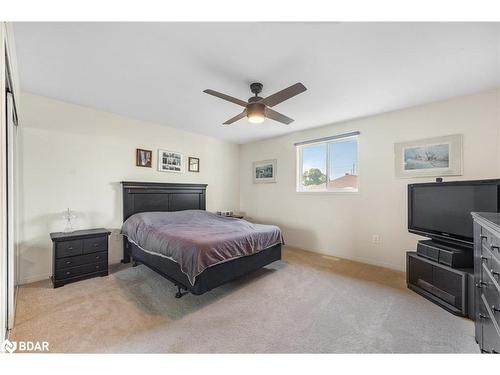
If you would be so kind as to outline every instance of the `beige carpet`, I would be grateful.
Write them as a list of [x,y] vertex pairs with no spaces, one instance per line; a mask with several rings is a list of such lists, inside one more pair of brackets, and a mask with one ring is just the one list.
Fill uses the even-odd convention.
[[10,335],[13,340],[49,340],[51,352],[158,352],[162,353],[199,352],[275,353],[292,352],[324,353],[411,352],[479,352],[473,336],[473,323],[466,319],[455,317],[416,294],[406,289],[404,274],[386,269],[289,248],[285,248],[284,260],[201,296],[187,295],[180,300],[174,298],[175,289],[172,284],[144,266],[132,267],[117,267],[109,277],[92,279],[53,289],[48,281],[33,283],[19,289],[16,325]]

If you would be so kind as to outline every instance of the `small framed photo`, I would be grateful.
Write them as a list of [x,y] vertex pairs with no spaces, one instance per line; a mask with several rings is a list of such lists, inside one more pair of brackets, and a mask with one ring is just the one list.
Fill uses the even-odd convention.
[[170,151],[166,150],[158,150],[158,170],[164,172],[184,173],[184,160],[183,155],[177,152]]
[[188,171],[191,172],[200,172],[200,158],[190,157],[188,159]]
[[140,149],[136,149],[136,166],[141,167],[146,167],[151,168],[152,166],[152,151],[150,150]]
[[276,183],[276,176],[277,162],[276,158],[271,160],[259,161],[253,163],[253,183]]

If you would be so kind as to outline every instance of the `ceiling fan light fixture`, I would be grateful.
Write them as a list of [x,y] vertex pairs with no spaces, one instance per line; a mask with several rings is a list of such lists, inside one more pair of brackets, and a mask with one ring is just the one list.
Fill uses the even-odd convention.
[[250,123],[259,124],[257,123],[262,123],[265,119],[265,117],[261,114],[252,114],[247,116]]
[[249,103],[247,106],[247,117],[249,122],[252,123],[262,123],[265,119],[265,105],[264,105],[260,103]]

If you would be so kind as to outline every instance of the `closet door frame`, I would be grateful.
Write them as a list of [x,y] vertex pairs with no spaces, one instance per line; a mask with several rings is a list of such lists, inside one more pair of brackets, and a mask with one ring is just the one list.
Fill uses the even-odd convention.
[[7,117],[6,112],[6,96],[7,92],[6,79],[7,74],[6,69],[6,28],[3,22],[0,25],[0,103],[1,107],[0,112],[1,113],[0,120],[0,240],[0,322],[1,328],[0,336],[0,340],[4,340],[7,336],[8,297],[7,296],[7,268],[6,233],[6,219],[7,213],[5,200],[6,180],[5,165],[6,167],[5,149],[6,121]]
[[16,280],[16,260],[17,254],[15,228],[16,222],[15,217],[16,213],[15,206],[15,178],[16,174],[15,167],[16,143],[16,137],[17,127],[15,124],[14,102],[12,92],[7,92],[7,107],[6,112],[7,116],[6,125],[6,175],[7,179],[6,184],[7,224],[6,232],[7,236],[7,243],[6,247],[7,255],[7,329],[12,329],[14,325],[16,302],[15,298],[17,285]]
[[5,22],[0,22],[0,160],[0,342],[8,337],[8,330],[14,325],[15,301],[15,296],[17,280],[17,253],[16,249],[17,243],[16,233],[17,229],[17,212],[15,196],[15,192],[18,186],[15,180],[17,176],[16,167],[17,162],[15,154],[16,152],[14,144],[17,131],[18,115],[18,105],[19,93],[17,69],[15,62],[16,58],[12,24]]

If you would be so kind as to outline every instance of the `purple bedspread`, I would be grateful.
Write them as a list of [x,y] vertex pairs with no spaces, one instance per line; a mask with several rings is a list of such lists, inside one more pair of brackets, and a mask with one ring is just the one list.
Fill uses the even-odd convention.
[[254,224],[244,220],[224,217],[208,212],[200,210],[188,210],[173,212],[149,212],[134,214],[125,221],[122,227],[122,234],[145,251],[166,257],[178,263],[183,273],[185,273],[192,285],[194,285],[196,276],[203,272],[208,267],[243,256],[248,256],[275,245],[283,242],[281,232],[277,226],[271,225]]

